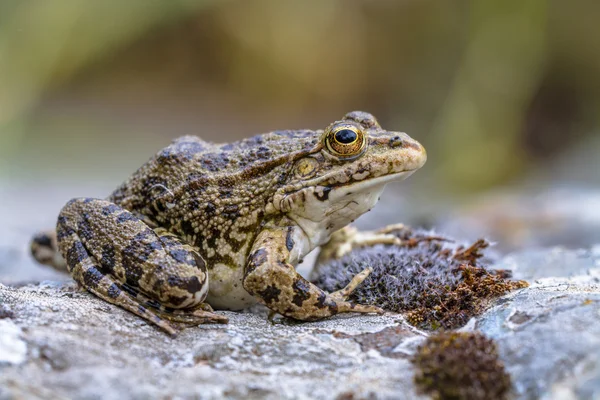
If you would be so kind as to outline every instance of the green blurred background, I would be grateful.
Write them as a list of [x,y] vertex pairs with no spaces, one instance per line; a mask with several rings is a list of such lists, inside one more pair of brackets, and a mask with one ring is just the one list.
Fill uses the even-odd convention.
[[[360,109],[374,113],[385,128],[405,131],[423,143],[430,153],[428,165],[413,178],[415,186],[452,196],[470,194],[513,183],[533,174],[542,180],[555,175],[555,160],[575,148],[589,149],[598,132],[600,100],[600,1],[441,1],[437,0],[369,1],[352,0],[308,1],[172,1],[143,0],[71,1],[1,0],[0,5],[0,178],[5,182],[119,182],[173,138],[183,134],[195,134],[212,141],[228,141],[275,129],[320,128],[351,110]],[[597,167],[592,156],[590,165],[577,165],[574,175]]]

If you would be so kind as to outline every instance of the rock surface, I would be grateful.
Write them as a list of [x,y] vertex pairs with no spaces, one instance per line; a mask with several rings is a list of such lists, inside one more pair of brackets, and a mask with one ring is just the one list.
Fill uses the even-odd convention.
[[[414,368],[409,360],[426,335],[406,324],[400,315],[391,313],[383,316],[345,315],[324,321],[300,324],[278,319],[273,324],[266,319],[266,309],[258,308],[246,313],[226,312],[231,322],[224,326],[206,325],[186,329],[174,340],[135,316],[76,289],[74,284],[43,282],[19,287],[0,286],[1,319],[0,326],[0,398],[161,398],[288,398],[297,399],[420,398],[413,383]],[[516,398],[573,398],[592,399],[600,397],[600,255],[597,250],[577,251],[553,249],[543,257],[537,252],[509,256],[498,264],[516,266],[516,277],[530,279],[531,286],[500,298],[488,311],[465,326],[464,331],[478,330],[496,341],[501,358],[511,376]],[[544,277],[557,260],[580,260],[564,264],[563,277]]]
[[[426,335],[405,323],[401,315],[392,313],[382,316],[346,315],[319,322],[297,324],[277,319],[275,325],[267,321],[265,310],[260,308],[244,313],[226,312],[231,322],[225,326],[202,326],[186,329],[174,340],[133,315],[76,289],[70,278],[33,263],[27,253],[27,242],[35,229],[52,226],[60,206],[71,197],[83,194],[102,197],[109,189],[100,186],[44,191],[44,201],[39,200],[39,189],[0,186],[0,196],[3,200],[0,229],[0,399],[27,398],[124,398],[275,399],[379,399],[420,398],[413,383],[414,369],[410,359]],[[496,341],[501,358],[512,378],[515,397],[521,399],[600,399],[600,244],[579,250],[557,248],[522,251],[502,257],[492,268],[514,270],[514,279],[526,279],[531,286],[498,299],[485,313],[469,322],[462,331],[480,331]],[[518,243],[539,244],[564,243],[584,247],[599,241],[597,197],[586,196],[588,207],[580,207],[573,201],[568,208],[579,217],[563,213],[569,229],[559,229],[561,224],[531,224],[529,210],[513,224],[503,225],[508,237],[515,237],[515,226],[524,227]],[[392,221],[390,214],[376,214],[377,210],[396,210],[383,204],[369,215],[369,228],[375,228]],[[542,227],[552,238],[526,241],[530,226]],[[505,243],[503,235],[488,230],[488,236]],[[439,231],[463,237],[448,226],[442,226]],[[469,232],[476,238],[481,233],[474,229]],[[565,201],[546,201],[557,206]],[[19,214],[10,210],[29,210]]]

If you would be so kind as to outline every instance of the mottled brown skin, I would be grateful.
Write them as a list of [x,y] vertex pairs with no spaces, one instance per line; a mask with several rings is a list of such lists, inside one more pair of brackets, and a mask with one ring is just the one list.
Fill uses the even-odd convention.
[[[55,237],[40,234],[33,240],[32,251],[39,261],[59,267],[64,263],[48,249],[58,245],[68,270],[77,281],[92,293],[147,319],[171,333],[176,332],[164,318],[187,323],[226,322],[225,318],[212,312],[207,303],[221,309],[242,309],[258,301],[281,315],[300,320],[314,320],[345,312],[381,312],[377,307],[352,304],[345,300],[352,288],[328,294],[301,277],[294,267],[310,250],[327,242],[332,233],[347,225],[375,204],[384,185],[390,181],[402,179],[423,165],[426,159],[424,148],[404,133],[384,131],[370,114],[354,111],[324,130],[276,131],[229,144],[212,144],[191,136],[179,138],[145,164],[105,200],[81,198],[70,201],[60,213]],[[353,288],[367,276],[368,271],[351,284]]]

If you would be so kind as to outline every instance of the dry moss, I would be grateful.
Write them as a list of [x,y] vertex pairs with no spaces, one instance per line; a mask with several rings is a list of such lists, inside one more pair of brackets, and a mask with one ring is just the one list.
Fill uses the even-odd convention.
[[437,399],[506,399],[511,389],[510,376],[506,373],[503,363],[499,360],[496,345],[492,340],[479,333],[467,333],[447,332],[430,337],[418,350],[412,361],[416,367],[415,382],[421,392],[428,394]]
[[338,260],[333,260],[320,267],[318,276],[314,283],[328,291],[334,291],[343,288],[355,274],[368,267],[373,269],[372,275],[351,295],[351,300],[363,304],[373,304],[393,312],[403,312],[411,324],[422,329],[435,330],[440,328],[451,329],[461,327],[472,317],[484,311],[492,299],[515,289],[526,287],[527,283],[523,281],[511,281],[509,271],[486,269],[483,250],[489,246],[486,241],[480,240],[468,247],[456,246],[448,239],[433,235],[425,231],[415,231],[406,227],[392,233],[403,240],[403,246],[389,246],[379,245],[354,250],[349,254]]

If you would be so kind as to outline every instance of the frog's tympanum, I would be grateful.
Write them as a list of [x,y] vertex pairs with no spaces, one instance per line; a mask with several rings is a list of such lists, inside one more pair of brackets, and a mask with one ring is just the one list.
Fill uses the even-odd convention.
[[[228,144],[213,144],[192,136],[181,137],[154,156],[106,199],[79,198],[69,201],[60,212],[55,233],[38,234],[32,242],[32,252],[40,262],[66,269],[78,283],[97,296],[144,318],[172,334],[177,332],[167,320],[191,324],[228,322],[226,318],[211,309],[240,310],[260,301],[275,313],[298,320],[311,321],[346,312],[380,313],[379,307],[349,303],[346,296],[370,274],[368,269],[357,275],[347,287],[338,292],[326,293],[299,275],[294,266],[313,249],[323,245],[330,254],[341,254],[330,247],[342,245],[340,230],[374,206],[386,184],[406,178],[426,162],[425,148],[406,134],[383,130],[372,115],[364,112],[352,112],[322,130],[298,130],[276,131]],[[390,236],[381,234],[381,242],[390,243]],[[351,235],[355,244],[361,241],[357,235]],[[369,236],[369,244],[379,239]]]

